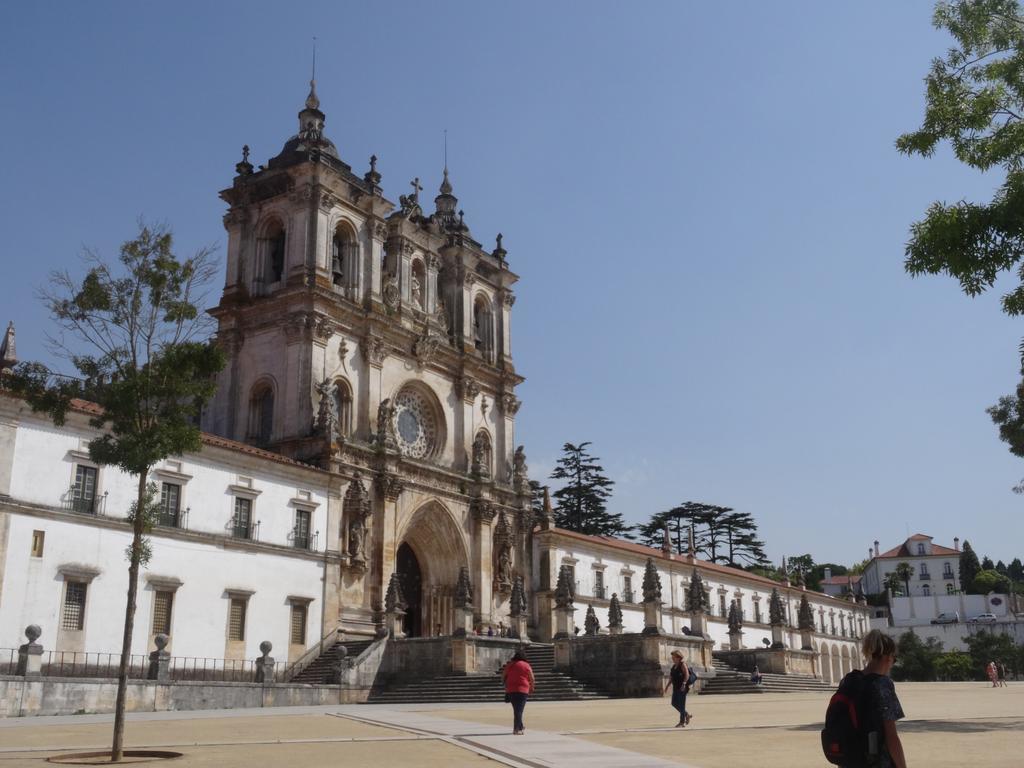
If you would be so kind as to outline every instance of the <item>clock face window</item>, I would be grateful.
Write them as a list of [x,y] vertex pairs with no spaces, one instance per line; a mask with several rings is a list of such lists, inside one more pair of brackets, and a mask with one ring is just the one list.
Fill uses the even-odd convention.
[[400,451],[411,458],[427,458],[435,451],[437,430],[433,410],[425,397],[412,388],[401,391],[395,400],[396,414],[396,429]]

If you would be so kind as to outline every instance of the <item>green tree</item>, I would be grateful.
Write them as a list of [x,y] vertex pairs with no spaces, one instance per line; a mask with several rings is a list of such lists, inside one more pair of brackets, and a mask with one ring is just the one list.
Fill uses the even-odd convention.
[[923,642],[912,630],[902,634],[898,640],[898,654],[897,661],[892,670],[892,677],[897,680],[910,681],[934,681],[936,677],[936,661],[942,653],[942,643],[935,638],[929,638]]
[[898,574],[894,572],[888,572],[883,579],[883,586],[891,595],[896,596],[900,594],[900,590],[901,580]]
[[695,552],[711,562],[719,562],[739,567],[767,564],[763,549],[764,543],[757,537],[757,526],[752,515],[735,511],[728,507],[697,502],[688,501],[672,509],[654,514],[647,523],[638,527],[638,534],[641,541],[651,547],[660,548],[663,542],[664,528],[668,526],[674,550],[678,553],[687,553],[689,546],[689,529],[694,529]]
[[980,561],[981,569],[984,570],[995,570],[995,565],[990,557],[986,556],[983,556]]
[[566,480],[566,484],[551,495],[556,501],[555,511],[556,524],[560,527],[589,535],[631,538],[631,527],[624,522],[620,513],[608,513],[606,502],[611,496],[613,481],[606,477],[597,457],[592,456],[586,451],[591,442],[584,442],[577,445],[566,443],[563,447],[563,454],[551,475],[551,479]]
[[849,573],[854,575],[858,575],[863,573],[869,564],[870,560],[866,559],[855,563],[849,567]]
[[994,570],[982,570],[976,575],[972,584],[971,593],[985,595],[994,592],[1001,594],[1009,594],[1011,586],[1010,579]]
[[959,576],[961,588],[971,594],[975,577],[981,569],[981,565],[975,552],[967,540],[964,540],[963,547],[959,559]]
[[1002,662],[1012,674],[1017,674],[1021,669],[1022,647],[1015,644],[1011,636],[987,631],[980,631],[965,638],[969,654],[972,660],[972,676],[976,679],[984,679],[986,675],[985,668],[989,661]]
[[934,662],[934,669],[938,679],[948,681],[965,681],[971,679],[973,663],[970,655],[961,651],[955,650],[951,652],[940,654]]
[[913,578],[915,570],[913,566],[906,562],[899,562],[894,570],[894,574],[905,587],[905,593],[908,597],[911,594],[910,583]]
[[833,563],[816,563],[805,576],[805,580],[806,586],[810,589],[820,591],[826,568],[830,569],[833,577],[840,576],[849,576],[850,572],[848,568],[842,565]]
[[42,298],[60,333],[51,339],[54,351],[73,365],[78,377],[59,376],[37,363],[21,364],[10,378],[8,386],[24,397],[34,411],[46,413],[57,426],[63,425],[74,398],[85,398],[101,407],[90,419],[91,425],[104,433],[88,442],[89,457],[98,464],[115,466],[137,478],[137,496],[128,514],[133,539],[128,551],[128,587],[111,753],[113,762],[122,759],[125,699],[140,567],[148,561],[150,550],[145,534],[150,525],[155,489],[147,480],[152,466],[167,457],[202,448],[197,423],[201,408],[213,395],[215,374],[224,366],[223,352],[206,340],[209,319],[199,311],[200,290],[215,273],[209,250],[202,249],[189,259],[179,260],[172,251],[172,235],[167,229],[141,226],[137,238],[123,243],[116,263],[87,252],[85,277],[80,282],[68,272],[53,273]]
[[751,513],[731,511],[723,515],[721,522],[725,530],[725,542],[728,564],[733,567],[738,567],[767,564],[768,561],[764,551],[764,542],[758,538],[758,526]]
[[[989,202],[932,203],[922,220],[913,224],[906,250],[905,270],[913,276],[945,273],[957,280],[965,294],[975,297],[992,287],[1002,272],[1015,270],[1021,281],[1002,297],[1002,310],[1012,316],[1024,315],[1024,270],[1019,266],[1024,252],[1024,109],[1024,24],[1017,0],[960,0],[936,3],[932,24],[951,33],[953,45],[943,57],[934,59],[925,80],[926,109],[921,127],[896,139],[899,152],[930,157],[941,143],[948,142],[959,160],[970,167],[989,174],[998,169],[1002,174],[1000,187]],[[1024,380],[1013,395],[1003,397],[987,411],[1013,454],[1024,457]],[[1024,491],[1024,483],[1014,489]]]
[[1024,564],[1018,556],[1012,560],[1007,569],[1007,574],[1013,581],[1017,582],[1024,581]]
[[531,509],[534,523],[540,523],[543,519],[544,515],[543,504],[544,490],[539,481],[533,480],[528,480]]

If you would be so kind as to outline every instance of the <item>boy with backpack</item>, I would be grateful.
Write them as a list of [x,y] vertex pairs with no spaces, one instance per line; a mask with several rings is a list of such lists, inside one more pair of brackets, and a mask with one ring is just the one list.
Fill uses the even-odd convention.
[[826,759],[832,764],[846,768],[907,768],[906,760],[895,722],[905,716],[889,675],[896,658],[896,643],[891,637],[878,630],[872,630],[863,639],[862,650],[866,663],[864,670],[854,670],[843,678],[826,711],[825,728],[821,731],[822,746]]

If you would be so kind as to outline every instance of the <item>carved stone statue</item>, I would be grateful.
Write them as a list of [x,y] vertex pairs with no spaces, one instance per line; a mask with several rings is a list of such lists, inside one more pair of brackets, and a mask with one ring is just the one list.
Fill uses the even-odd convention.
[[499,585],[504,588],[510,588],[512,584],[512,565],[511,561],[512,547],[510,542],[506,540],[502,545],[499,555],[498,578]]
[[389,397],[381,402],[378,408],[376,443],[379,449],[397,450],[397,437],[395,431],[395,419],[397,410]]
[[528,482],[528,469],[524,447],[521,445],[515,449],[513,460],[512,476],[513,484],[518,487],[525,486]]
[[367,561],[365,549],[367,529],[367,520],[371,512],[368,492],[362,481],[361,473],[357,472],[350,483],[343,502],[343,513],[348,522],[348,553],[357,564]]
[[383,281],[382,294],[385,305],[390,309],[394,310],[398,309],[401,301],[401,297],[397,277],[389,273],[384,276]]
[[355,517],[350,521],[348,550],[351,557],[357,560],[365,560],[364,551],[364,547],[365,533],[363,521],[360,517]]
[[447,331],[448,325],[448,318],[445,304],[442,298],[438,297],[436,301],[436,306],[434,316],[435,321],[439,327],[445,331]]
[[412,302],[415,307],[422,310],[424,307],[422,287],[419,280],[415,274],[411,275],[410,288],[410,293]]
[[738,601],[733,600],[730,605],[728,615],[728,626],[730,635],[740,632],[742,629],[742,616],[740,612]]
[[316,424],[317,432],[326,437],[332,446],[337,442],[340,432],[336,395],[337,395],[337,386],[327,377],[315,387],[320,396]]
[[491,474],[490,465],[490,442],[485,434],[481,431],[477,436],[472,445],[472,456],[471,473],[482,478],[489,478]]
[[574,608],[575,586],[572,582],[570,575],[571,572],[569,566],[563,565],[559,571],[555,594],[555,598],[556,606],[560,608]]

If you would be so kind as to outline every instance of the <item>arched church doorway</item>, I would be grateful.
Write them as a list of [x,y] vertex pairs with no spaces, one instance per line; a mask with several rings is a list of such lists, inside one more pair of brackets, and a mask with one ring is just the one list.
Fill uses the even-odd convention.
[[396,568],[402,588],[403,594],[407,605],[404,623],[404,631],[407,637],[422,637],[422,574],[419,563],[415,553],[408,543],[403,543],[398,549],[396,557]]

